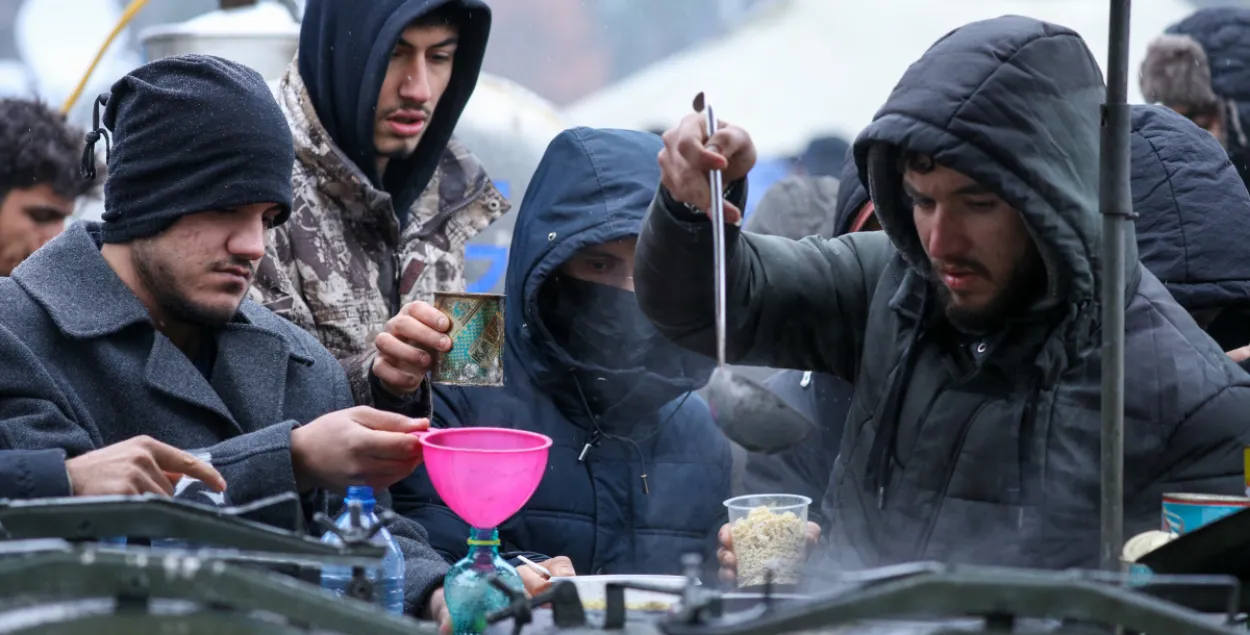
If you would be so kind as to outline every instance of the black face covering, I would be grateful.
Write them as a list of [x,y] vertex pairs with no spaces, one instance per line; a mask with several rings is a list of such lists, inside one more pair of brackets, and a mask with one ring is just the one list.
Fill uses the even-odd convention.
[[566,413],[588,413],[604,426],[629,425],[641,416],[648,416],[679,395],[705,384],[715,361],[683,349],[664,338],[642,312],[632,291],[556,274],[540,288],[537,300],[539,317],[556,344],[571,358],[565,385],[550,390],[553,399]]
[[566,276],[558,276],[543,286],[543,321],[556,341],[572,357],[580,362],[610,370],[630,370],[644,366],[658,332],[642,312],[632,291]]

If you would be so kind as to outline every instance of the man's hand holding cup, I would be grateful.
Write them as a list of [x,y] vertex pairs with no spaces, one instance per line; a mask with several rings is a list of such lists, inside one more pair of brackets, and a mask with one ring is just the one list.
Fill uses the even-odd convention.
[[447,334],[451,326],[451,321],[443,312],[425,302],[417,301],[405,305],[398,314],[386,323],[385,331],[378,335],[375,341],[377,356],[373,363],[372,371],[385,389],[396,397],[406,397],[416,392],[437,360],[437,355],[451,351],[452,343]]

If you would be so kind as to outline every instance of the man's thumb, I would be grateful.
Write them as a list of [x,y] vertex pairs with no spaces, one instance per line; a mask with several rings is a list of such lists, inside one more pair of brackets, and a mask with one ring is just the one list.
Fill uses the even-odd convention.
[[353,417],[354,420],[364,426],[374,430],[391,432],[408,433],[429,429],[429,419],[414,419],[399,414],[387,412],[371,408],[359,408]]

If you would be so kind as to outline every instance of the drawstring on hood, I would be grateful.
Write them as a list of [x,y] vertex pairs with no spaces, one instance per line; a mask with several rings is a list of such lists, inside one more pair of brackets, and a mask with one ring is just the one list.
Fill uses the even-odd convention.
[[[645,436],[640,439],[608,433],[601,428],[598,419],[586,398],[579,381],[575,375],[573,381],[594,429],[590,439],[585,445],[578,457],[578,462],[584,462],[591,450],[599,445],[602,439],[607,438],[628,444],[636,455],[640,465],[640,478],[644,496],[650,496],[650,489],[648,480],[646,455],[641,448],[641,444],[654,437],[675,417],[692,393],[686,393],[667,417]],[[631,522],[628,528],[631,559],[636,559],[637,534],[635,525]],[[635,504],[631,488],[630,505],[630,515],[636,517]]]
[[108,130],[101,125],[101,108],[107,106],[110,97],[110,93],[103,93],[97,97],[93,105],[92,128],[86,135],[86,144],[82,153],[80,173],[85,180],[94,180],[97,174],[95,151],[96,145],[102,138],[105,142],[106,162],[111,153],[111,144]]
[[692,393],[686,393],[665,419],[646,435],[638,440],[630,436],[612,434],[606,431],[601,427],[597,416],[586,399],[580,381],[574,376],[573,382],[581,399],[587,415],[593,427],[593,432],[590,438],[583,448],[578,457],[578,462],[584,462],[591,450],[599,445],[604,438],[623,442],[629,444],[637,456],[641,467],[640,477],[644,494],[650,494],[645,455],[641,449],[641,444],[656,436],[676,415],[681,409]]

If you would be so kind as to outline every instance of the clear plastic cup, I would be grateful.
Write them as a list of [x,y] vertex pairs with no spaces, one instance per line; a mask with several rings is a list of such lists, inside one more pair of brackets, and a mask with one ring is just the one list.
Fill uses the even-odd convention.
[[768,581],[768,572],[772,571],[772,582],[776,584],[798,584],[799,572],[806,556],[806,545],[808,510],[812,500],[806,496],[785,494],[755,494],[726,499],[734,553],[737,561],[737,586],[744,587],[763,585]]

